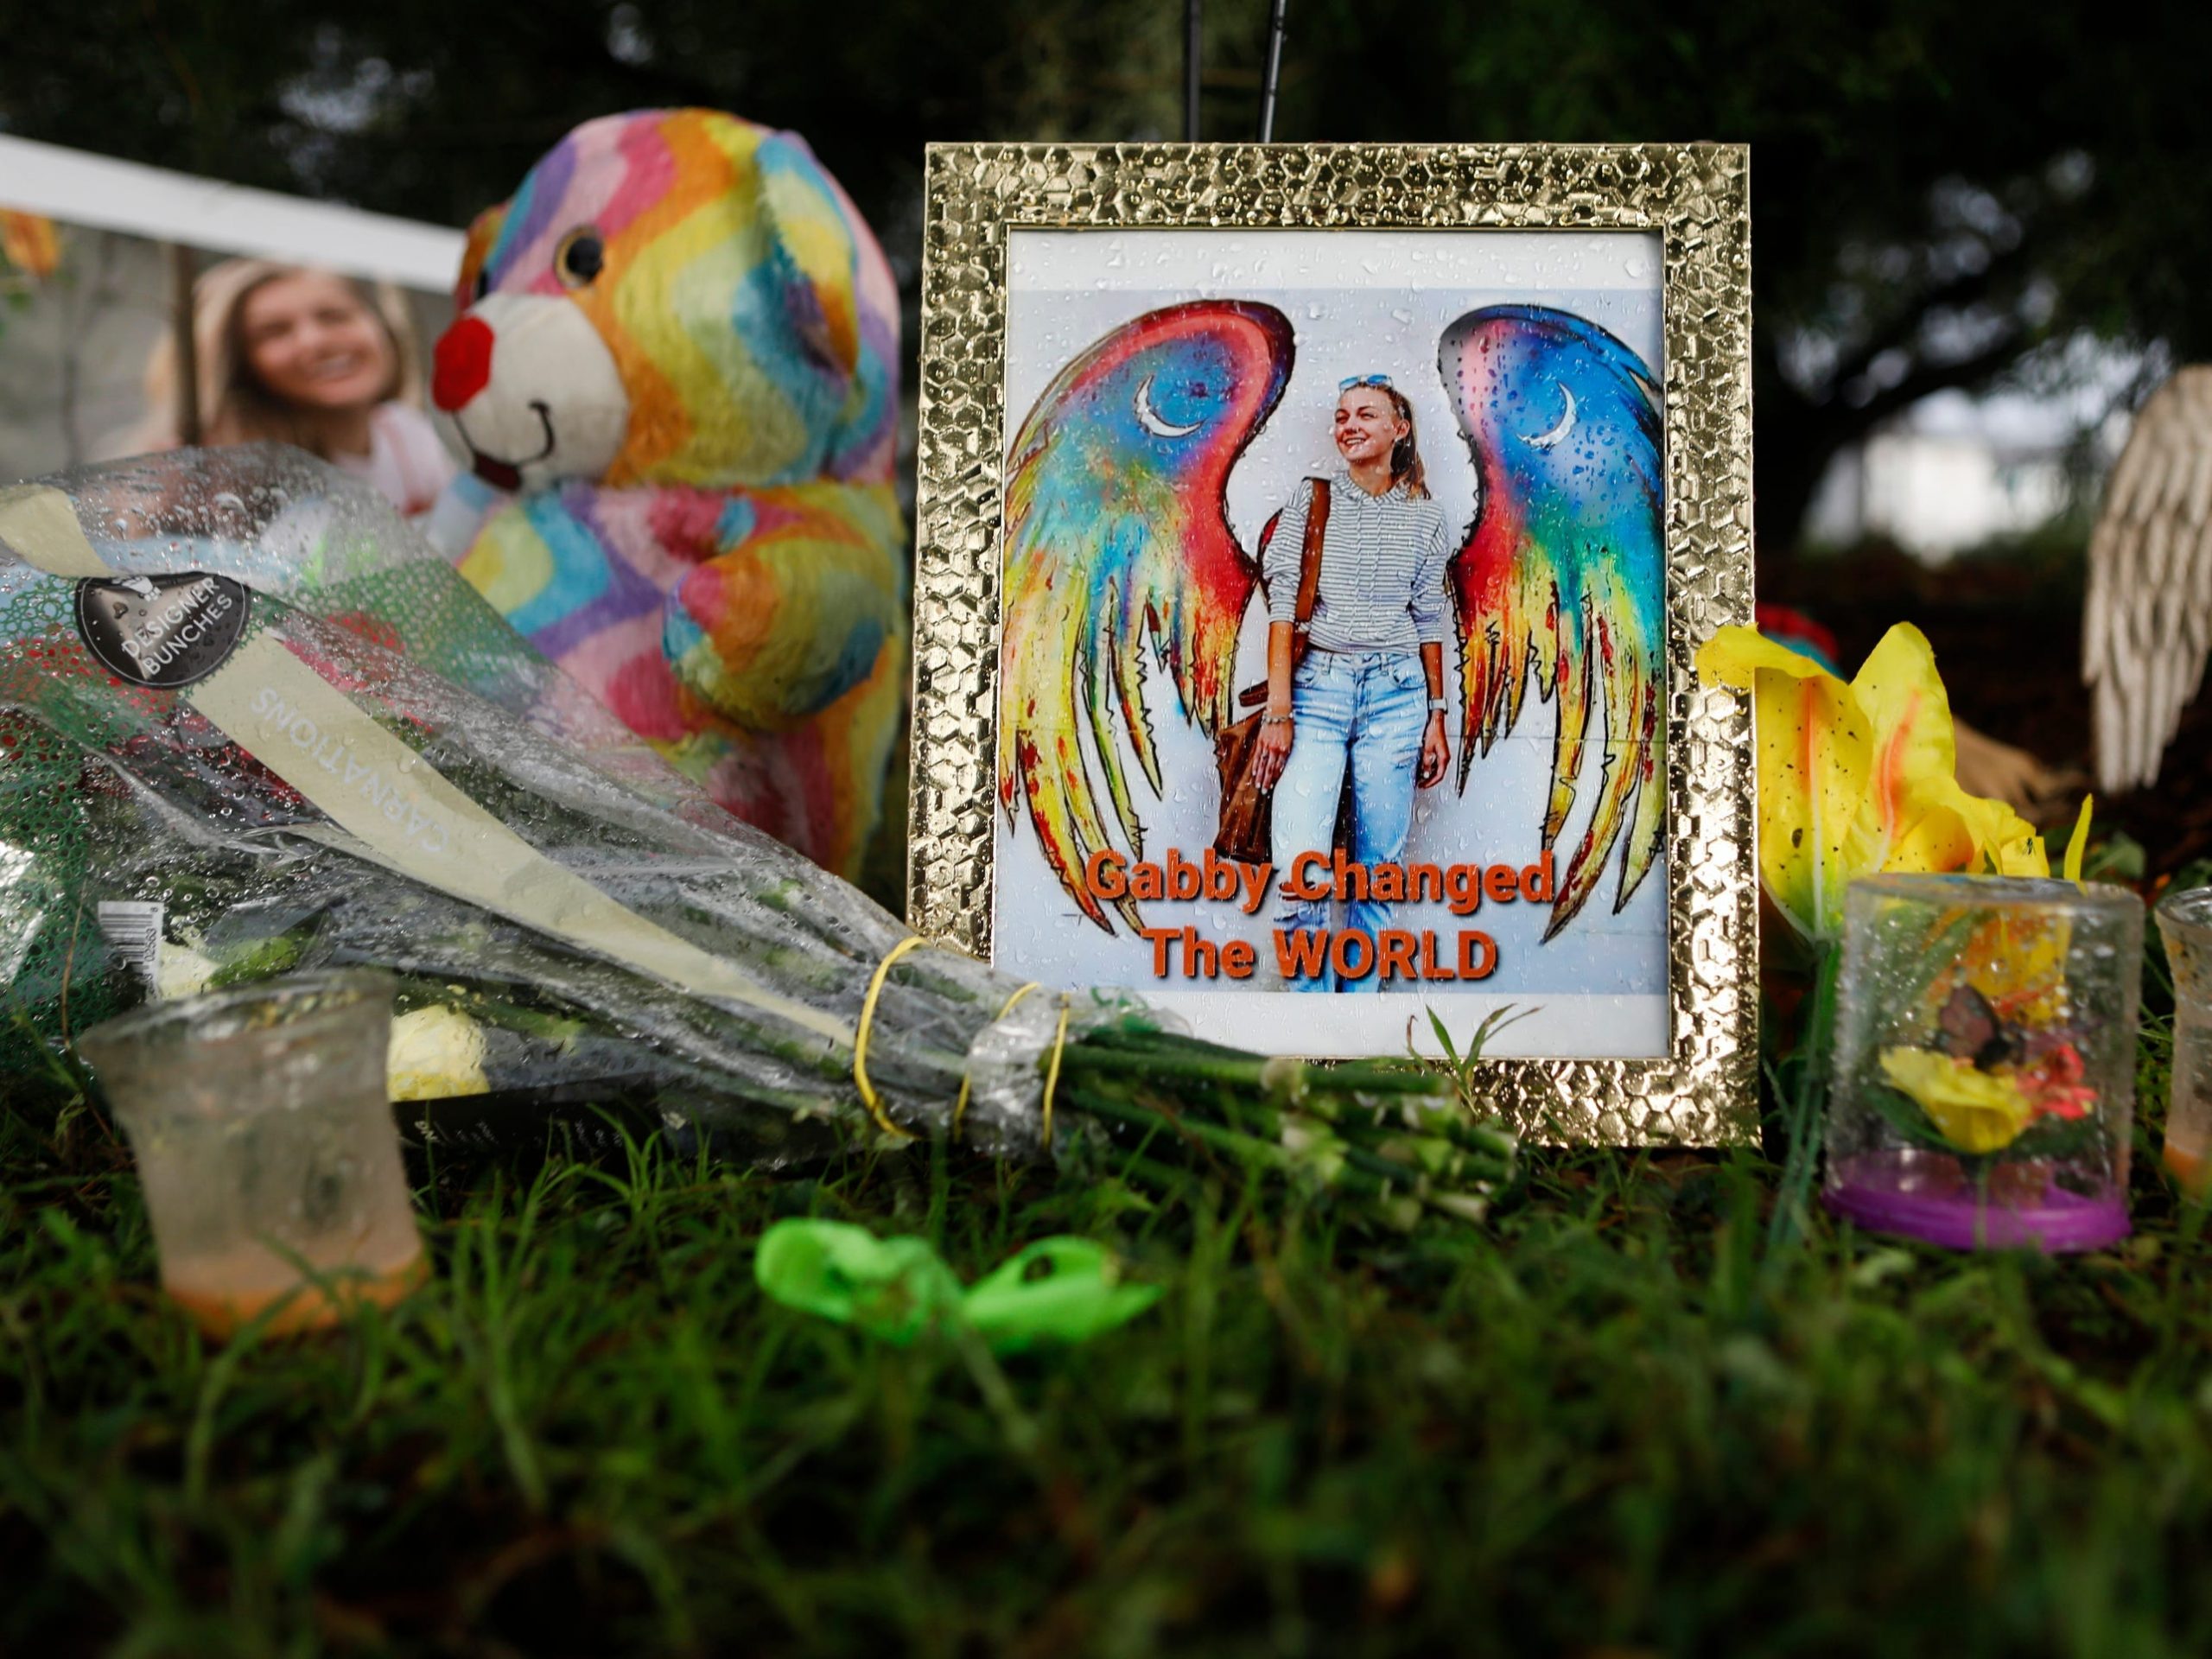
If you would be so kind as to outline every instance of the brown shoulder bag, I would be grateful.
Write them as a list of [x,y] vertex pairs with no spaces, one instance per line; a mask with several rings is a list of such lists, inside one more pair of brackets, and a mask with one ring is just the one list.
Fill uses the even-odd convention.
[[[1220,814],[1214,849],[1219,855],[1243,863],[1263,864],[1272,861],[1272,792],[1260,790],[1252,780],[1268,688],[1264,680],[1240,693],[1239,706],[1262,709],[1225,728],[1216,738],[1216,756],[1220,784]],[[1306,517],[1294,614],[1292,663],[1294,673],[1310,646],[1311,616],[1314,606],[1331,498],[1326,480],[1312,479],[1312,494]],[[1351,779],[1349,767],[1339,801],[1335,840],[1340,846],[1350,841]]]

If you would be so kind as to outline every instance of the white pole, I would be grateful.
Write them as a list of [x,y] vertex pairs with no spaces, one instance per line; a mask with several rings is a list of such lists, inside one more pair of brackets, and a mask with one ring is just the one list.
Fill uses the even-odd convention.
[[315,266],[436,294],[449,290],[459,269],[465,236],[458,230],[224,182],[0,134],[0,204],[76,224],[217,252],[251,256]]

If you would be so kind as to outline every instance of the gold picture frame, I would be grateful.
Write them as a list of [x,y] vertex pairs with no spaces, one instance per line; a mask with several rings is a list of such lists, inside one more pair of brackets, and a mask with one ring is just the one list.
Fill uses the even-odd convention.
[[1618,1144],[1718,1145],[1755,1135],[1757,902],[1752,761],[1748,703],[1694,680],[1692,653],[1718,626],[1751,621],[1751,290],[1747,149],[1707,144],[1330,146],[938,144],[928,150],[922,308],[908,919],[918,931],[991,958],[1004,465],[1009,438],[1006,385],[1009,238],[1021,230],[1406,231],[1642,232],[1658,238],[1663,454],[1666,1053],[1646,1058],[1501,1059],[1483,1064],[1501,1108],[1533,1139]]

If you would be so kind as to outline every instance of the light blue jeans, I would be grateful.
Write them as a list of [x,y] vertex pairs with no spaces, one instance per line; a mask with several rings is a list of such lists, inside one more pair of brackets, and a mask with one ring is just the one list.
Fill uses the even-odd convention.
[[[1293,747],[1273,795],[1272,844],[1277,893],[1283,895],[1294,860],[1310,850],[1332,863],[1333,834],[1346,767],[1351,769],[1355,825],[1348,860],[1367,867],[1400,861],[1410,828],[1417,768],[1427,719],[1427,682],[1418,653],[1402,652],[1336,652],[1311,649],[1294,673],[1293,709],[1296,718]],[[1287,932],[1327,930],[1330,925],[1331,899],[1296,900],[1280,896],[1274,925]],[[1347,900],[1346,927],[1366,932],[1370,944],[1393,922],[1395,905],[1370,899]],[[1332,965],[1319,976],[1290,980],[1291,988],[1306,991],[1377,992],[1382,986],[1373,970],[1338,984]]]

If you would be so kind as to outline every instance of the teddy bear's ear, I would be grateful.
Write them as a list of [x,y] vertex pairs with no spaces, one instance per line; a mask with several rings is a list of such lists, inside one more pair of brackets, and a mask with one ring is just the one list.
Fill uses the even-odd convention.
[[802,348],[813,359],[834,386],[836,407],[826,462],[829,471],[848,477],[874,467],[879,450],[888,465],[882,437],[887,420],[895,419],[897,295],[884,255],[849,200],[798,135],[778,131],[763,141],[755,156],[761,209],[772,229],[772,257],[788,284],[786,312]]
[[457,310],[465,312],[480,296],[477,287],[504,224],[511,202],[502,202],[480,212],[469,226],[454,293]]
[[756,155],[762,207],[771,225],[779,262],[810,292],[790,308],[805,347],[835,373],[849,377],[856,366],[860,348],[855,301],[855,245],[835,188],[804,141],[794,133],[779,132],[764,140]]

